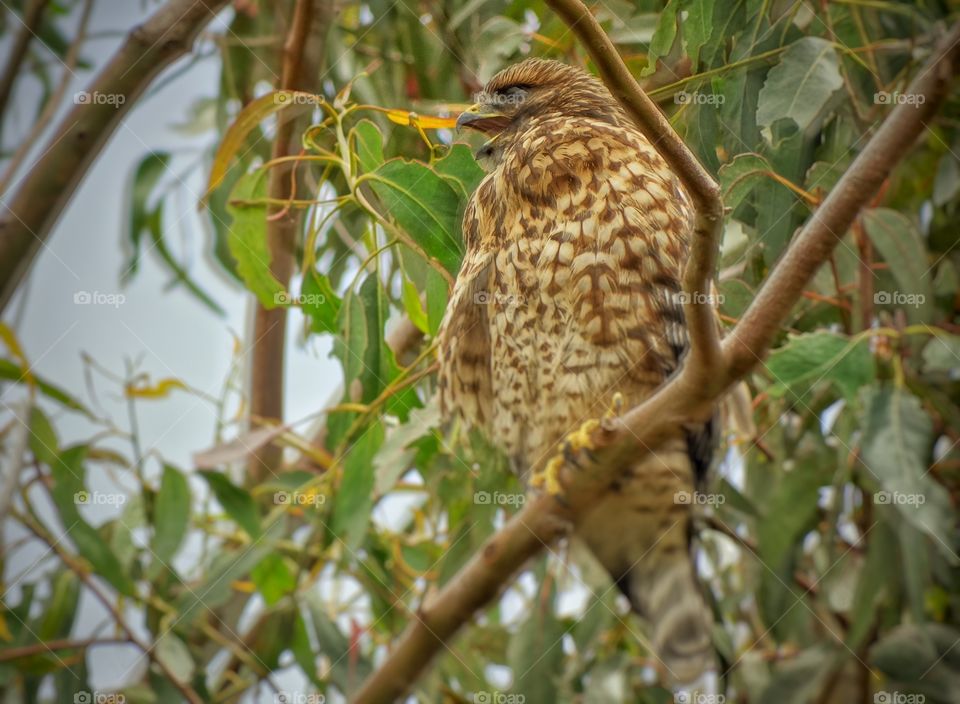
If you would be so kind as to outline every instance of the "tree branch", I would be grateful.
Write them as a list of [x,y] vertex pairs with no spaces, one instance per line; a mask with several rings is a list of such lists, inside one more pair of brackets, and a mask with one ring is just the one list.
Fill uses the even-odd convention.
[[[268,309],[257,301],[254,316],[251,347],[250,415],[282,423],[284,396],[284,365],[287,310],[283,305]],[[283,49],[282,71],[277,89],[314,92],[320,75],[319,65],[323,53],[310,46],[325,36],[325,30],[334,11],[332,4],[321,0],[297,0]],[[266,237],[271,257],[271,271],[276,279],[287,287],[294,270],[296,235],[303,215],[300,209],[277,209],[267,220]],[[275,161],[299,152],[301,119],[280,117],[271,156]],[[278,467],[282,458],[282,448],[273,443],[268,443],[256,451],[248,464],[247,482],[259,483],[265,473]],[[295,162],[284,162],[271,169],[268,182],[268,197],[284,203],[292,196]]]
[[5,118],[7,105],[22,64],[27,55],[31,41],[37,34],[45,10],[51,0],[31,0],[23,12],[22,24],[12,47],[0,80],[0,119]]
[[[839,238],[924,128],[945,97],[949,82],[960,66],[960,22],[953,27],[908,90],[923,99],[919,106],[905,103],[897,105],[845,175],[793,242],[724,346],[723,357],[715,367],[703,368],[704,357],[691,355],[678,374],[648,400],[595,432],[592,440],[599,458],[589,472],[563,473],[566,501],[583,506],[599,494],[617,472],[616,458],[628,454],[635,459],[657,445],[657,440],[680,424],[701,418],[710,412],[725,390],[749,371],[766,352],[784,319],[798,299],[806,282],[829,257]],[[435,597],[424,603],[381,667],[370,677],[353,700],[356,704],[390,703],[403,695],[436,655],[474,613],[494,599],[529,559],[563,534],[566,524],[576,512],[576,506],[564,506],[550,496],[538,496],[526,504]],[[696,284],[712,254],[696,250],[716,244],[700,237],[694,241],[694,251],[684,284]],[[547,0],[569,21],[584,22],[585,8],[576,0]],[[592,56],[616,64],[618,58],[605,49],[608,39],[598,47],[588,46]],[[633,116],[649,115],[643,100],[628,111]],[[619,100],[633,100],[631,92],[611,86]],[[719,381],[701,384],[704,375],[715,375]],[[675,144],[675,137],[664,138],[661,144]]]
[[0,313],[4,309],[80,182],[107,141],[140,96],[159,73],[190,50],[197,35],[216,13],[228,4],[228,0],[170,0],[143,24],[132,30],[122,46],[87,88],[86,94],[109,96],[109,101],[93,100],[75,105],[56,127],[42,156],[10,198],[4,199],[0,213]]

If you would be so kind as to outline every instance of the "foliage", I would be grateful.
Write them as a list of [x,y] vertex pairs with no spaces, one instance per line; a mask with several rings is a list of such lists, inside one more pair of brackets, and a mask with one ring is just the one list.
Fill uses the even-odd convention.
[[[329,74],[322,96],[259,90],[277,56],[258,39],[274,33],[272,13],[236,11],[221,52],[222,80],[215,101],[219,148],[205,167],[211,186],[204,202],[217,261],[264,306],[299,306],[309,322],[303,336],[329,336],[343,376],[342,399],[323,413],[322,449],[287,426],[221,439],[201,471],[117,451],[97,437],[67,444],[58,437],[53,411],[95,415],[74,391],[33,376],[10,332],[0,377],[26,385],[34,401],[24,475],[11,516],[61,557],[61,567],[1,605],[0,642],[13,649],[70,635],[80,593],[96,589],[109,601],[140,612],[155,648],[148,678],[125,689],[128,702],[175,701],[169,674],[210,701],[226,700],[288,668],[300,669],[313,690],[349,698],[435,586],[445,584],[524,497],[501,456],[476,434],[441,424],[434,400],[433,340],[463,251],[459,222],[467,198],[483,176],[468,147],[432,117],[447,117],[498,68],[529,53],[585,63],[568,30],[537,2],[392,3],[347,4],[326,38]],[[757,438],[729,433],[725,460],[709,487],[700,536],[728,702],[866,701],[873,692],[918,693],[931,702],[956,702],[960,614],[955,504],[960,483],[960,350],[956,220],[960,202],[958,103],[955,95],[866,211],[810,286],[761,372],[751,377]],[[727,322],[740,316],[766,273],[855,156],[917,68],[943,15],[939,4],[848,2],[815,5],[731,0],[613,1],[598,9],[598,17],[683,137],[722,184],[728,208],[719,289]],[[655,684],[638,623],[597,568],[555,555],[530,566],[493,608],[479,618],[413,690],[420,701],[467,701],[479,693],[510,691],[532,702],[668,702],[670,695]],[[158,174],[168,155],[148,154],[134,171],[129,231],[133,272],[146,234],[174,277],[210,309],[218,307],[163,245]],[[313,197],[276,203],[266,196],[273,115],[305,110],[313,116],[294,172]],[[67,663],[85,673],[82,646],[0,660],[0,682],[33,701],[42,681],[52,682],[59,702],[90,686],[62,675]],[[285,208],[304,213],[297,243],[298,272],[290,286],[273,276],[265,236],[267,218]],[[82,507],[91,465],[109,465],[131,490],[118,516],[93,526]],[[270,441],[307,454],[250,487],[238,472],[249,452]],[[113,377],[133,404],[162,402],[178,385]],[[416,349],[392,350],[385,333],[404,316],[424,335]],[[41,507],[49,503],[70,539],[56,544]]]

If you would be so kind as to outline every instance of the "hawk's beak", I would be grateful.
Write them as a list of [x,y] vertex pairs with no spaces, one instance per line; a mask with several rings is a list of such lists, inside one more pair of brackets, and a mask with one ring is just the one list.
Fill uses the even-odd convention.
[[458,116],[455,127],[459,130],[465,126],[487,134],[500,132],[509,122],[509,118],[501,113],[495,111],[483,103],[476,103]]

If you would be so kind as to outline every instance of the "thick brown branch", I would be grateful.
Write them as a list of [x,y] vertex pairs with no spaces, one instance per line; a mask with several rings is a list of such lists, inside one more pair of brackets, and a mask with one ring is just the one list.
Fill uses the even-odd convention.
[[4,198],[0,212],[0,313],[9,301],[26,271],[95,158],[139,97],[160,72],[190,50],[196,37],[228,0],[170,0],[143,24],[131,31],[123,45],[87,88],[86,94],[95,98],[75,105],[56,127],[42,156],[10,198]]
[[[610,459],[627,452],[634,458],[653,447],[662,434],[710,411],[726,387],[740,379],[765,352],[814,271],[827,260],[838,239],[923,129],[944,100],[949,82],[960,64],[960,23],[953,28],[910,88],[924,109],[905,103],[898,105],[830,195],[799,234],[769,278],[760,295],[723,347],[729,368],[714,367],[721,383],[701,384],[703,369],[690,369],[700,363],[687,363],[680,373],[649,399],[593,436],[602,458],[594,465],[595,472],[582,472],[565,479],[567,500],[588,501],[611,479],[618,465]],[[552,499],[541,495],[526,505],[437,595],[425,603],[381,667],[370,678],[352,701],[365,704],[393,702],[403,695],[433,659],[475,612],[495,599],[524,564],[560,535],[571,511]],[[547,0],[554,9],[576,7],[574,0]],[[694,256],[697,266],[710,260],[711,255],[700,252]],[[711,243],[698,239],[696,248]],[[591,47],[592,56],[604,55]]]
[[[258,302],[255,310],[251,344],[250,416],[282,423],[284,398],[284,365],[287,310],[281,306],[268,309]],[[332,4],[321,0],[298,0],[283,48],[282,72],[278,84],[278,89],[314,92],[320,75],[319,64],[322,53],[316,46],[322,42],[333,11]],[[294,270],[296,234],[302,217],[301,209],[278,209],[267,220],[266,237],[271,257],[271,270],[276,279],[287,286]],[[280,119],[271,156],[274,160],[296,154],[299,149],[302,120],[294,118]],[[268,471],[278,471],[283,449],[271,442],[254,452],[248,467],[248,482],[259,483]],[[283,203],[297,194],[292,193],[295,162],[284,162],[271,169],[267,188],[269,197]]]

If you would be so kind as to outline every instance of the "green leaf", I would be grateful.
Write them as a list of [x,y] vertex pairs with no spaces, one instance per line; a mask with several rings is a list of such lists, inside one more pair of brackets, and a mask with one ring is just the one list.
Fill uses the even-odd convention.
[[945,488],[929,475],[928,464],[933,436],[933,423],[917,398],[900,388],[888,386],[868,389],[864,400],[865,412],[861,459],[865,467],[879,483],[882,489],[874,498],[874,504],[893,505],[907,521],[930,536],[937,547],[950,561],[956,561],[951,542],[953,521],[950,500]]
[[149,201],[154,189],[162,176],[167,171],[170,160],[170,154],[166,152],[150,152],[139,162],[130,181],[129,202],[130,213],[127,225],[127,237],[130,242],[132,251],[129,260],[125,266],[121,279],[126,280],[138,271],[143,231],[147,230],[151,211]]
[[165,631],[157,641],[154,647],[154,652],[157,658],[174,676],[178,680],[185,683],[190,681],[193,677],[195,669],[193,658],[184,642],[170,631]]
[[522,624],[508,645],[508,661],[515,675],[514,691],[524,696],[527,702],[554,702],[558,700],[558,680],[557,673],[561,671],[564,658],[562,640],[565,628],[555,615],[556,593],[555,585],[551,584],[549,594],[539,594],[528,619]]
[[384,162],[383,139],[381,132],[374,122],[367,119],[362,119],[349,132],[349,143],[357,158],[362,173],[369,173],[374,171]]
[[774,397],[781,397],[789,392],[801,398],[811,391],[816,384],[823,382],[831,383],[848,399],[853,398],[858,390],[874,378],[874,361],[866,340],[851,340],[842,336],[823,331],[791,337],[786,344],[772,352],[764,366],[774,379],[767,392]]
[[479,165],[468,147],[463,144],[454,144],[448,153],[432,164],[433,169],[456,189],[465,202],[485,177],[485,173]]
[[795,41],[781,56],[777,65],[770,70],[760,92],[757,113],[757,123],[766,129],[769,143],[769,129],[775,121],[784,118],[791,118],[801,131],[806,131],[823,112],[835,92],[841,87],[843,82],[839,69],[839,59],[831,43],[821,38],[809,36]]
[[425,408],[412,411],[407,422],[391,431],[377,452],[374,462],[376,472],[375,495],[381,496],[392,490],[396,482],[409,467],[416,455],[416,449],[410,447],[414,442],[430,432],[440,424],[439,404],[435,397]]
[[45,606],[40,625],[36,630],[36,637],[41,641],[48,641],[69,636],[75,618],[80,595],[80,580],[74,572],[65,570],[58,574],[52,582],[53,591]]
[[32,452],[39,462],[52,467],[58,463],[59,442],[51,423],[44,413],[39,408],[33,407],[31,411],[29,445]]
[[[268,309],[275,308],[286,294],[285,287],[273,276],[271,269],[271,260],[266,231],[266,207],[262,205],[247,205],[229,204],[226,209],[233,219],[228,242],[230,250],[237,262],[237,270],[248,289],[255,294],[263,306]],[[255,171],[244,176],[238,181],[231,194],[231,200],[247,201],[266,197],[266,186],[263,172]]]
[[641,76],[648,76],[656,72],[656,64],[659,59],[668,54],[673,46],[677,33],[677,15],[680,4],[678,0],[669,0],[659,16],[656,28],[648,48],[648,63],[646,68],[641,72]]
[[[74,397],[59,387],[46,381],[38,376],[32,370],[28,373],[33,379],[36,387],[42,394],[73,410],[78,411],[89,417],[93,417],[90,411]],[[20,384],[28,384],[27,377],[27,371],[13,361],[0,358],[0,378]]]
[[[960,660],[955,647],[960,639],[960,631],[946,624],[927,623],[923,624],[902,624],[893,629],[871,648],[869,658],[870,664],[886,676],[886,691],[897,691],[904,701],[926,701],[930,704],[953,704],[960,689]],[[923,695],[927,698],[910,697],[905,693]]]
[[876,208],[865,211],[862,217],[864,229],[883,258],[887,262],[900,291],[875,291],[874,303],[903,308],[912,321],[929,321],[933,314],[934,293],[925,243],[921,234],[910,218],[900,212],[885,208]]
[[311,329],[317,333],[337,333],[337,320],[342,303],[341,299],[335,293],[328,278],[315,270],[311,270],[304,276],[301,288],[301,295],[303,300],[301,307],[303,311],[311,320]]
[[738,154],[731,162],[721,166],[719,173],[720,184],[722,189],[724,206],[734,210],[750,195],[759,182],[767,181],[769,178],[766,174],[774,171],[772,167],[764,156],[753,153]]
[[251,572],[251,578],[257,587],[267,605],[271,606],[278,602],[282,597],[293,592],[297,585],[294,573],[288,565],[288,560],[278,553],[272,553],[264,558]]
[[383,441],[384,434],[382,426],[379,422],[375,422],[365,431],[349,450],[343,464],[342,477],[336,493],[334,510],[331,528],[333,535],[351,550],[355,550],[363,540],[369,521],[373,505],[374,473],[374,458]]
[[154,531],[151,548],[157,561],[165,565],[169,564],[186,534],[190,517],[191,495],[186,477],[174,467],[164,464],[160,487],[156,497],[154,509]]
[[685,47],[685,52],[691,61],[691,65],[695,68],[698,64],[700,50],[709,40],[714,28],[714,0],[684,0],[683,5],[684,17],[681,28]]
[[94,571],[124,595],[131,596],[135,594],[134,585],[119,560],[103,537],[81,517],[78,507],[89,500],[89,494],[84,487],[85,470],[83,464],[88,449],[83,445],[69,448],[59,453],[55,460],[49,464],[54,483],[51,489],[51,495],[56,506],[68,538],[75,544],[79,554],[90,563]]
[[802,652],[776,667],[768,685],[764,688],[758,700],[760,704],[805,704],[815,700],[823,685],[824,680],[832,670],[838,656],[834,650],[825,646],[815,646]]
[[960,336],[943,333],[932,337],[924,347],[922,352],[923,368],[924,373],[938,373],[955,374],[960,366]]
[[207,483],[228,516],[236,522],[251,537],[255,539],[261,535],[260,516],[256,504],[250,494],[232,483],[225,475],[214,471],[199,471],[200,475]]
[[385,163],[369,176],[367,182],[385,206],[388,213],[396,222],[427,255],[438,262],[451,274],[457,274],[462,256],[462,248],[460,232],[460,199],[457,192],[450,182],[435,171],[422,163],[393,158]]
[[427,308],[428,328],[431,335],[436,335],[441,325],[448,300],[448,292],[449,288],[445,279],[435,270],[431,270],[427,276],[426,299]]

